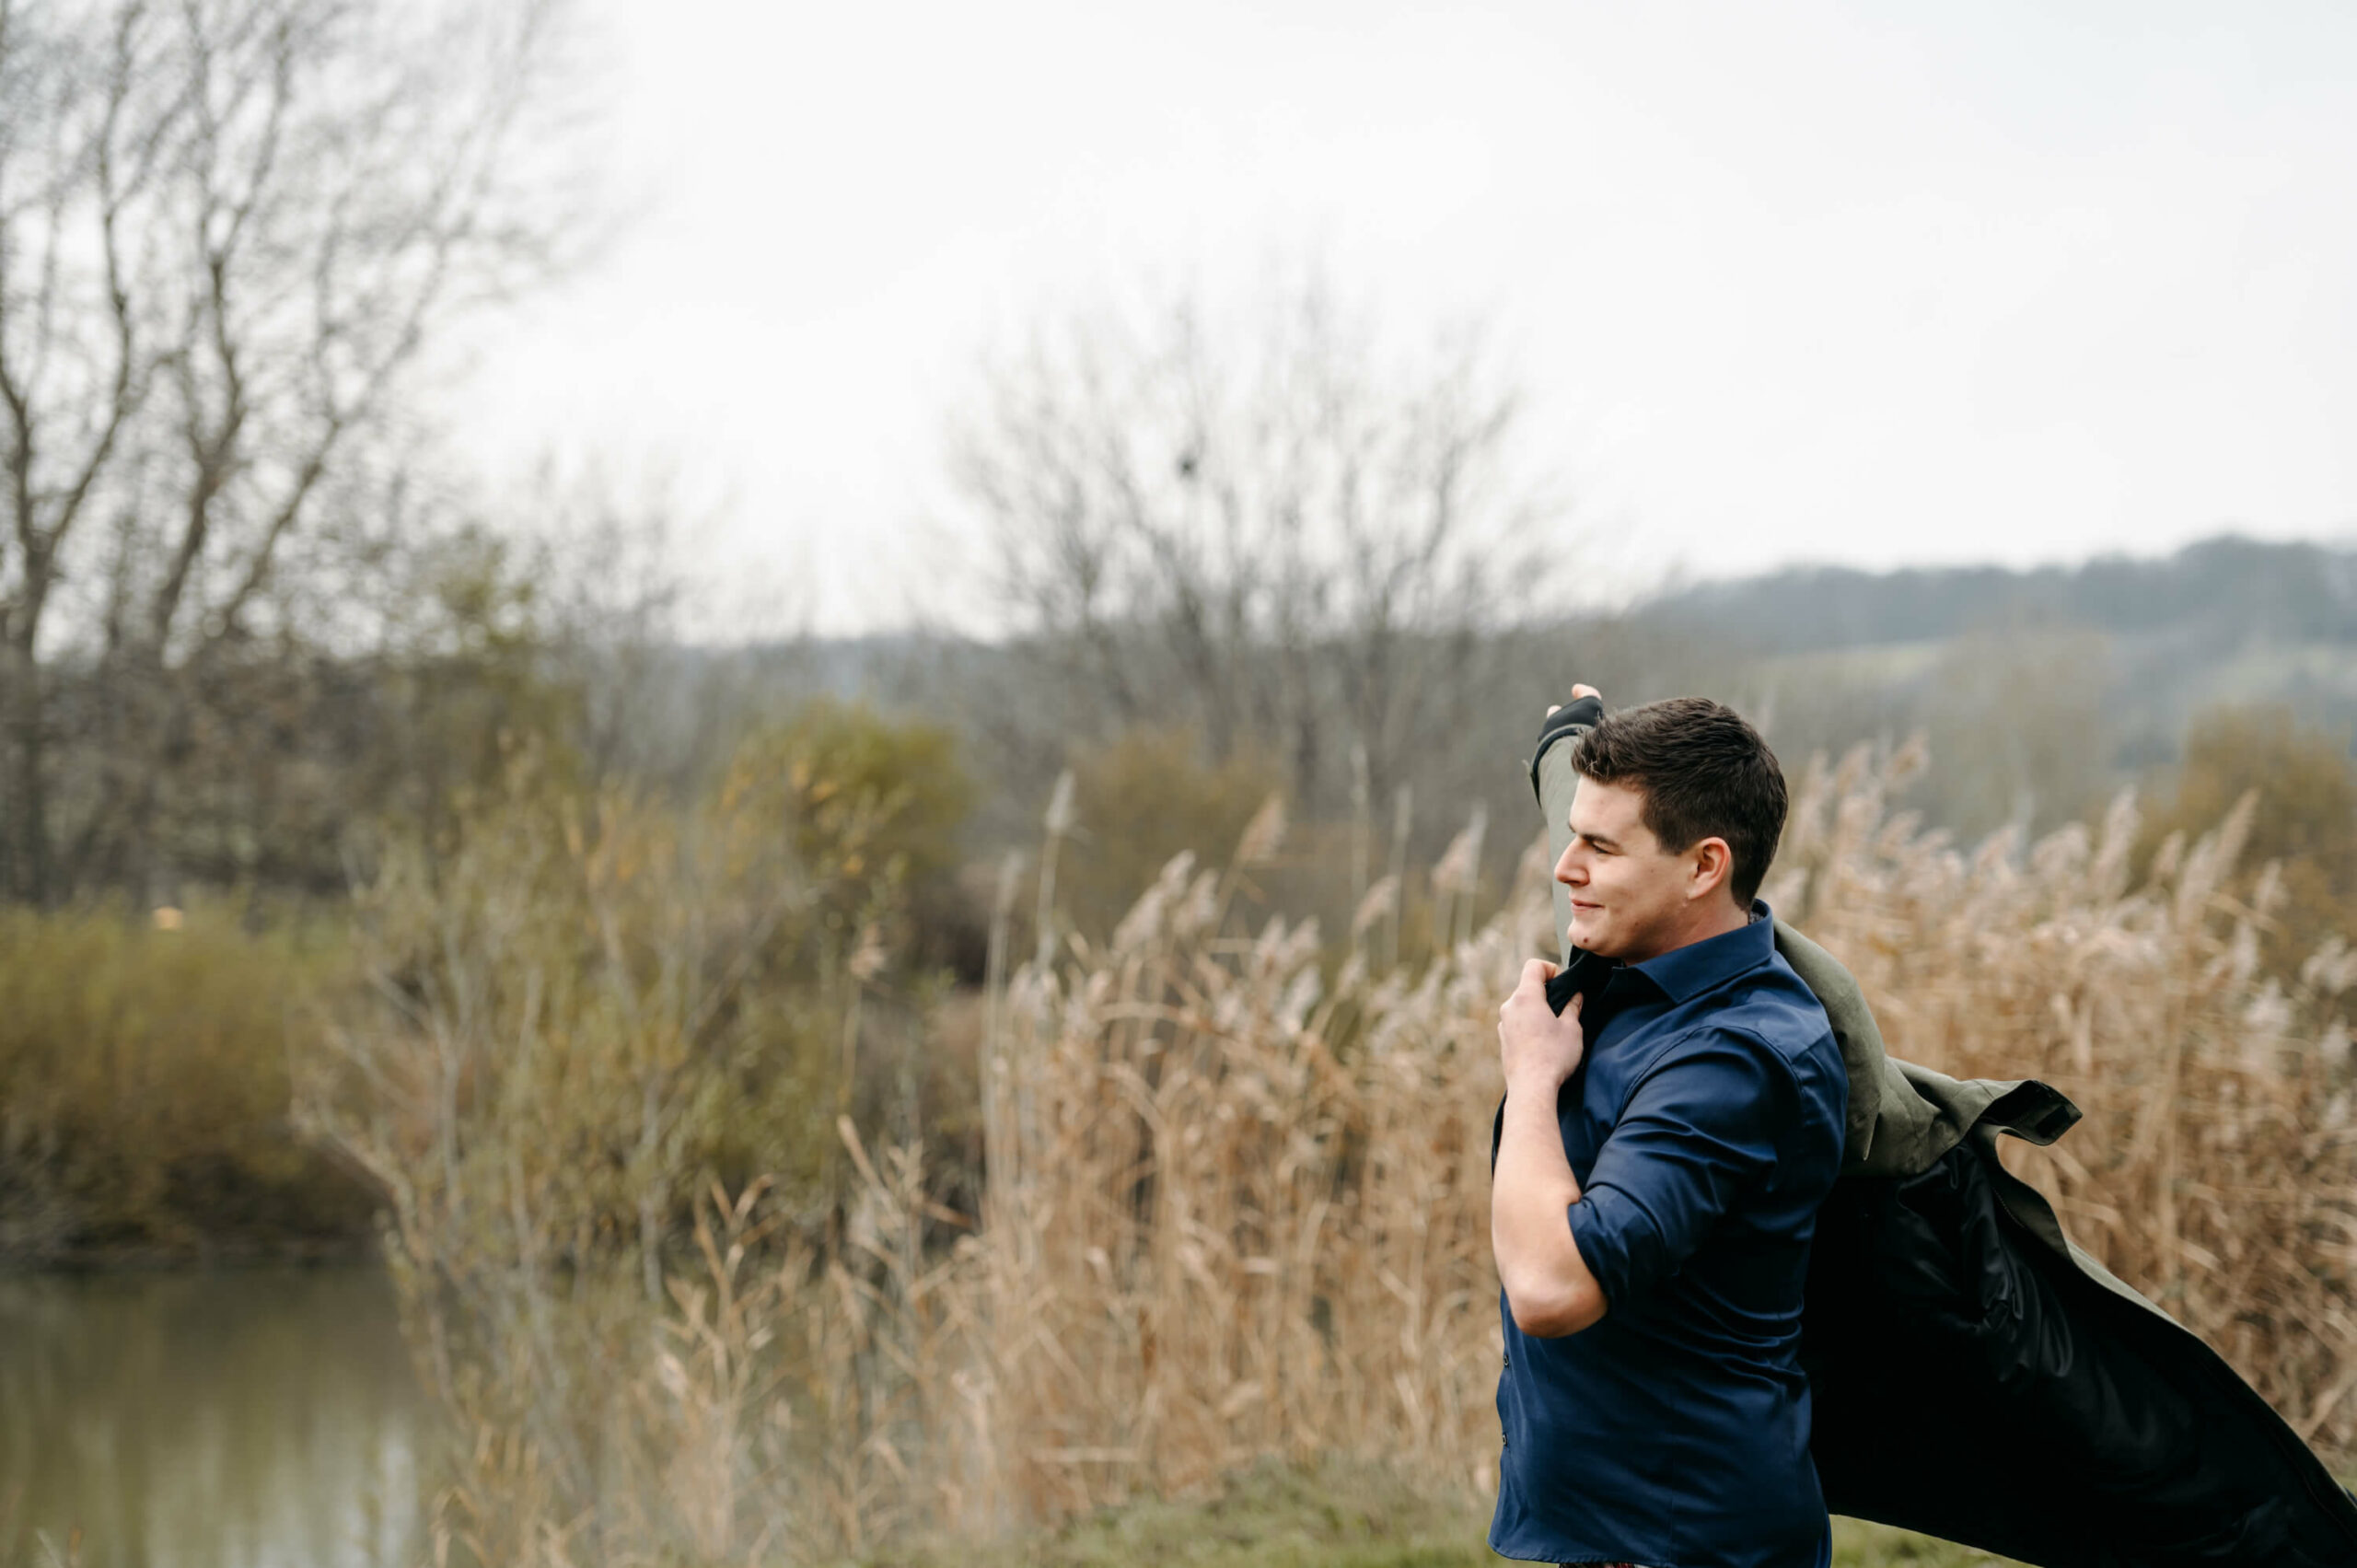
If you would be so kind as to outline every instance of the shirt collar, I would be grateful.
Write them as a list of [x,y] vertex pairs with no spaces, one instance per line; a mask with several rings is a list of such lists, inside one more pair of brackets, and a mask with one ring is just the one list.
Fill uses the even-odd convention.
[[1765,901],[1753,900],[1751,919],[1741,927],[1666,952],[1630,967],[1657,985],[1675,1005],[1704,993],[1768,961],[1773,953],[1773,916]]

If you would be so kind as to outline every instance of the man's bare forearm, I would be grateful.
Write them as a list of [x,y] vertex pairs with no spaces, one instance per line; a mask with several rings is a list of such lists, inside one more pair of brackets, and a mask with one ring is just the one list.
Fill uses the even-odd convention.
[[1515,1323],[1525,1332],[1540,1338],[1579,1332],[1602,1318],[1607,1305],[1572,1237],[1568,1211],[1582,1194],[1565,1153],[1555,1108],[1560,1083],[1535,1076],[1509,1084],[1492,1187],[1492,1248]]

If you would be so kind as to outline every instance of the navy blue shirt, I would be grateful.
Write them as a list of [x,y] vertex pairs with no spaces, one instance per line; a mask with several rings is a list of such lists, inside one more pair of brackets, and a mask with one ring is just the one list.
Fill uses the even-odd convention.
[[1586,1051],[1558,1101],[1562,1141],[1583,1195],[1567,1212],[1572,1236],[1608,1303],[1605,1317],[1584,1332],[1544,1340],[1521,1333],[1500,1295],[1506,1355],[1497,1397],[1505,1438],[1491,1547],[1505,1557],[1551,1562],[1626,1561],[1654,1568],[1822,1568],[1830,1562],[1829,1527],[1810,1451],[1810,1395],[1797,1353],[1807,1257],[1818,1208],[1839,1172],[1849,1085],[1824,1009],[1775,949],[1767,906],[1756,903],[1748,925],[1628,967],[1578,955]]

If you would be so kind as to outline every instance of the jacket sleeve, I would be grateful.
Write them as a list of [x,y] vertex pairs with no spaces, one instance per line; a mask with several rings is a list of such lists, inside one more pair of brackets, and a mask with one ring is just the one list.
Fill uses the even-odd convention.
[[1767,1046],[1736,1031],[1712,1028],[1676,1042],[1637,1085],[1596,1159],[1579,1202],[1568,1209],[1573,1241],[1610,1306],[1643,1297],[1680,1267],[1746,1193],[1774,1173],[1776,1130],[1794,1115],[1795,1094],[1786,1066]]
[[[1576,740],[1603,717],[1603,704],[1598,698],[1584,697],[1559,707],[1542,721],[1529,769],[1531,781],[1544,819],[1551,856],[1559,861],[1569,842],[1568,811],[1578,778],[1570,762]],[[1571,915],[1567,888],[1550,881],[1555,936],[1568,962],[1569,949],[1565,940]]]

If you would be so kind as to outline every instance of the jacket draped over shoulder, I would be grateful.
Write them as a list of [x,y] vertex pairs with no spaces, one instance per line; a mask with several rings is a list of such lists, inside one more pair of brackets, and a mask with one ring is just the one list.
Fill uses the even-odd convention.
[[[1774,946],[1827,1010],[1850,1082],[1841,1175],[1819,1214],[1803,1316],[1803,1354],[1816,1412],[1810,1445],[1829,1511],[1911,1528],[2047,1568],[2316,1568],[2357,1566],[2357,1502],[2283,1420],[2203,1342],[2071,1242],[2043,1195],[2003,1168],[1994,1142],[2001,1133],[2050,1144],[2082,1118],[2069,1098],[2038,1080],[1957,1080],[1890,1056],[1856,981],[1832,956],[1780,919]],[[1574,739],[1602,709],[1585,698],[1550,718],[1529,772],[1557,856],[1567,844]],[[1555,886],[1556,931],[1569,929],[1568,889]]]

